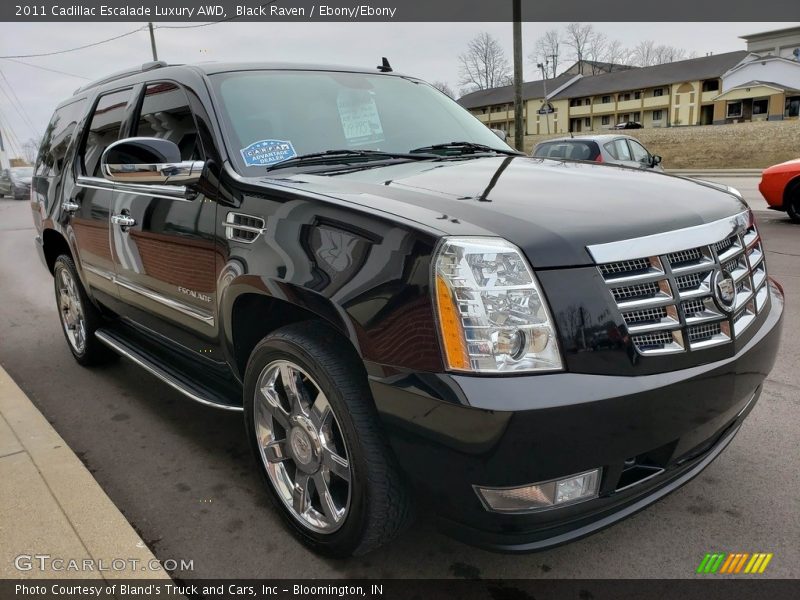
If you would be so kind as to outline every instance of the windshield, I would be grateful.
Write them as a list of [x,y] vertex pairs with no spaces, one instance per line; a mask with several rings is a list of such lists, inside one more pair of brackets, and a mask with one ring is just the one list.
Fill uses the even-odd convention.
[[33,174],[33,167],[16,167],[11,169],[12,175],[18,178],[32,178]]
[[211,75],[226,134],[230,153],[240,169],[250,174],[262,174],[269,166],[297,156],[330,150],[370,150],[391,153],[407,153],[418,148],[458,141],[484,145],[502,152],[510,152],[511,148],[455,102],[426,83],[402,77],[376,74],[315,71],[249,71]]

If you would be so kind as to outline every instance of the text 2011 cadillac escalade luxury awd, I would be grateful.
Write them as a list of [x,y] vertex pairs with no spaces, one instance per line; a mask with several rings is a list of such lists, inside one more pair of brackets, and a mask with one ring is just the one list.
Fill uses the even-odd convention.
[[190,398],[209,406],[243,412],[246,432],[275,505],[298,538],[320,552],[336,555],[360,554],[386,542],[408,522],[412,503],[428,506],[452,534],[488,548],[512,551],[543,549],[594,532],[652,503],[694,477],[726,447],[754,406],[776,355],[784,301],[781,289],[768,277],[761,237],[748,207],[735,192],[680,178],[605,165],[525,157],[510,148],[458,105],[422,81],[390,72],[276,64],[212,64],[176,66],[153,63],[88,85],[57,107],[38,156],[31,194],[38,250],[54,277],[56,301],[68,346],[77,361],[88,366],[120,353]]

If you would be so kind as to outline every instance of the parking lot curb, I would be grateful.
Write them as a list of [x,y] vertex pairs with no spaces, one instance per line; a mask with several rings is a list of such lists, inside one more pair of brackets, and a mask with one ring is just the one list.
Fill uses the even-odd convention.
[[169,577],[139,536],[66,443],[0,365],[0,482],[0,572],[0,578],[99,578],[103,579],[136,578],[160,579]]

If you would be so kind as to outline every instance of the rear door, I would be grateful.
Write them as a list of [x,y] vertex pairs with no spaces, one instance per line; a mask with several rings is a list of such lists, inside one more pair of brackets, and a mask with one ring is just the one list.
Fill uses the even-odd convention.
[[605,150],[611,155],[614,163],[632,167],[640,168],[641,164],[634,160],[632,156],[631,151],[626,138],[620,137],[605,143],[604,146]]
[[113,184],[101,176],[100,165],[101,155],[110,144],[120,139],[128,107],[133,95],[133,87],[123,89],[103,94],[97,99],[84,132],[78,154],[76,168],[78,174],[75,187],[64,191],[63,211],[68,215],[68,232],[73,236],[86,284],[98,292],[107,294],[113,299],[116,295],[116,286],[114,282],[115,267],[110,244],[110,218],[113,195]]
[[[134,220],[131,226],[112,225],[111,235],[116,274],[124,315],[134,322],[160,334],[197,353],[208,352],[208,343],[216,329],[215,224],[216,204],[196,187],[191,190],[175,185],[117,184],[113,205],[113,214]],[[186,91],[175,82],[150,82],[144,88],[132,129],[132,136],[161,138],[175,142],[181,150],[181,160],[204,160],[204,153]]]
[[628,144],[630,148],[633,160],[637,163],[640,168],[653,168],[652,158],[649,152],[638,142],[636,140],[628,139]]

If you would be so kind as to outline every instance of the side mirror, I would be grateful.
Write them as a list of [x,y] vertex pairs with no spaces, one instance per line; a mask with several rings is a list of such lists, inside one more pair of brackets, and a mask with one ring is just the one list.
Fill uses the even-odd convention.
[[659,155],[653,155],[651,159],[651,162],[652,166],[656,166],[660,164],[662,161],[662,157]]
[[111,144],[104,152],[101,158],[101,169],[105,178],[115,183],[161,185],[186,185],[199,182],[205,163],[202,161],[181,161],[180,150],[174,142],[158,138],[136,137],[123,139]]
[[498,129],[491,129],[492,132],[499,138],[506,143],[507,139],[507,134],[505,131]]

